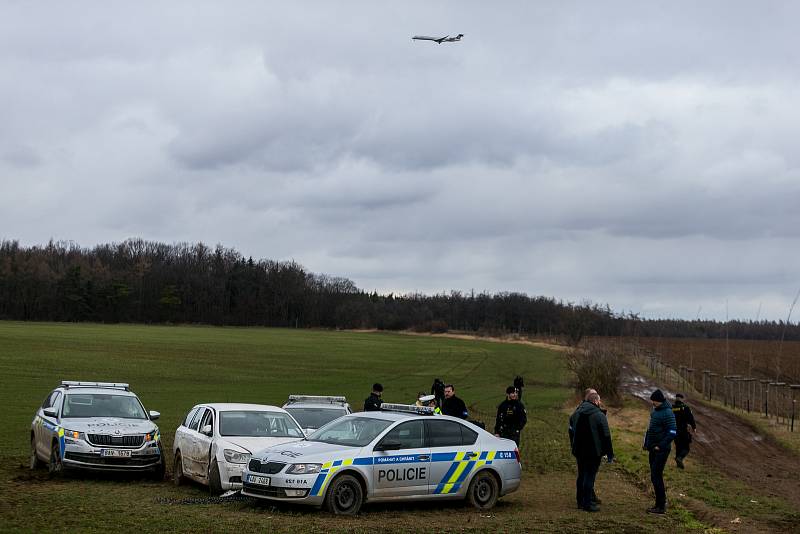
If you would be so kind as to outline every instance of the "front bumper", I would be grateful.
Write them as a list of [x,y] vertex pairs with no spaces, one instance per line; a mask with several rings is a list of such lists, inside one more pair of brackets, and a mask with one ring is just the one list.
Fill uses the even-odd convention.
[[242,488],[242,480],[243,471],[246,467],[246,464],[235,464],[224,461],[218,461],[218,465],[220,470],[220,482],[223,489],[228,490],[237,490]]
[[[310,495],[319,474],[305,475],[288,475],[284,473],[270,474],[255,473],[245,469],[242,474],[242,495],[265,499],[306,504],[317,506],[321,505],[324,499],[324,491],[319,495]],[[269,485],[255,483],[252,477],[260,477],[269,479]]]
[[[158,467],[163,461],[159,442],[149,442],[138,448],[99,447],[82,440],[67,440],[64,445],[62,460],[64,467],[70,469],[76,469],[106,471],[121,471],[136,472],[150,470]],[[130,456],[123,457],[102,455],[104,450],[119,450],[130,451]]]

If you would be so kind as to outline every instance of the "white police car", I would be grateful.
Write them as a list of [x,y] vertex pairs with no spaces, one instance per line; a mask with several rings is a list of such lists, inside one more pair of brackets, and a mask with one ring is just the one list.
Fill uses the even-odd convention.
[[291,414],[303,429],[305,434],[309,435],[329,422],[352,412],[351,408],[344,396],[291,395],[283,408]]
[[499,497],[518,489],[521,476],[519,453],[513,441],[497,437],[461,419],[445,416],[431,416],[432,409],[384,403],[380,412],[363,412],[347,415],[324,426],[305,440],[267,449],[254,454],[243,474],[243,495],[274,500],[296,502],[325,507],[334,514],[356,514],[365,501],[457,499],[465,499],[480,509],[492,508]]
[[48,394],[31,423],[31,445],[30,466],[33,470],[45,462],[51,474],[59,474],[67,469],[150,472],[155,479],[163,479],[165,466],[158,427],[152,422],[161,415],[154,411],[146,412],[138,397],[131,392],[128,384],[116,383],[61,381],[61,385]]
[[226,490],[239,489],[242,481],[241,474],[251,456],[251,452],[275,445],[303,439],[304,435],[297,422],[284,409],[267,405],[231,403],[208,403],[194,406],[176,430],[173,445],[173,481],[179,486],[186,477],[207,485],[212,493],[219,494]]

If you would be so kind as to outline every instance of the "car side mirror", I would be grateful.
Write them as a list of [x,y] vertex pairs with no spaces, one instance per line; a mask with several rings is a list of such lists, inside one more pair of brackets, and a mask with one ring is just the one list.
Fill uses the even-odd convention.
[[374,449],[376,451],[386,451],[401,450],[401,443],[397,442],[393,442],[389,441],[390,442],[383,442],[377,445]]
[[149,411],[149,419],[153,421],[159,419],[160,417],[160,412],[156,411]]
[[44,415],[49,417],[56,418],[57,416],[57,410],[53,407],[48,407],[43,410]]
[[206,425],[201,428],[201,433],[205,435],[210,436],[212,435],[212,426],[209,424]]

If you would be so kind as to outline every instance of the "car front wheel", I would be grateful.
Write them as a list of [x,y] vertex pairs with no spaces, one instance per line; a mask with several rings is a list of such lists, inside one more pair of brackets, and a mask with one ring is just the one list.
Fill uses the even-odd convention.
[[177,486],[182,485],[185,481],[185,477],[183,473],[181,452],[176,452],[174,460],[173,473],[173,483]]
[[363,490],[358,480],[351,475],[343,474],[332,481],[327,491],[325,501],[325,506],[328,511],[337,515],[354,515],[358,513],[363,503],[364,499]]
[[43,463],[38,457],[36,449],[36,441],[34,436],[32,434],[31,439],[31,445],[30,468],[31,470],[35,470],[41,467]]
[[223,493],[223,489],[221,483],[219,468],[217,463],[215,459],[212,464],[211,468],[209,472],[209,490],[211,494],[215,495],[219,495]]
[[467,495],[467,499],[471,505],[478,509],[485,510],[492,508],[496,503],[499,496],[499,486],[495,477],[487,471],[482,471],[475,476],[470,484]]
[[51,449],[49,461],[48,466],[48,471],[51,476],[60,476],[63,472],[63,465],[58,441],[54,440],[51,445]]

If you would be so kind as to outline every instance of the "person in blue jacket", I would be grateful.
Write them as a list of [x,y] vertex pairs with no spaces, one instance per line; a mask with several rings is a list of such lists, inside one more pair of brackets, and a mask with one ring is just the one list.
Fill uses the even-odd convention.
[[671,442],[675,439],[677,432],[676,422],[671,406],[660,389],[656,389],[650,397],[653,407],[648,428],[644,440],[643,449],[649,451],[649,462],[651,474],[651,481],[653,485],[655,496],[655,506],[646,511],[650,513],[664,514],[666,510],[666,491],[663,479],[663,472],[670,454]]

